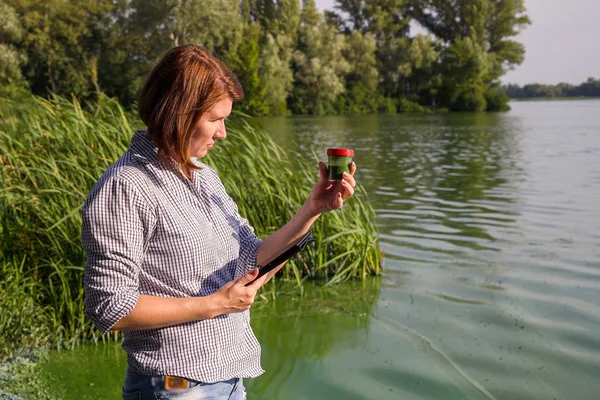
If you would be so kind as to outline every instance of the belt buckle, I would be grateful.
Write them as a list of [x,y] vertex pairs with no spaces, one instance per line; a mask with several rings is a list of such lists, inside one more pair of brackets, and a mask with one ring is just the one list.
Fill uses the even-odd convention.
[[165,377],[164,384],[165,390],[169,390],[186,389],[189,387],[189,382],[187,379],[175,376],[171,376],[167,375]]

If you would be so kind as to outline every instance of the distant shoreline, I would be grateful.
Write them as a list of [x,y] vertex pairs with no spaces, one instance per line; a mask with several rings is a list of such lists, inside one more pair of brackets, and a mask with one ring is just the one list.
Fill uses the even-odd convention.
[[521,98],[509,98],[509,102],[516,101],[514,102],[531,101],[559,101],[570,100],[568,101],[575,100],[600,100],[600,97],[586,96],[580,96],[578,97],[543,97]]

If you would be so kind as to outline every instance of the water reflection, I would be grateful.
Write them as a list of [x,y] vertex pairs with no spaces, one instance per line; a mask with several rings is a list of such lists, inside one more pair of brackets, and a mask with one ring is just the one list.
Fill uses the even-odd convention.
[[55,399],[71,400],[119,399],[127,362],[126,354],[118,343],[100,343],[91,345],[79,346],[72,350],[52,351],[48,360],[38,366],[38,376],[46,385],[45,391],[49,398]]
[[285,393],[284,387],[293,385],[295,381],[304,381],[308,375],[313,374],[316,365],[327,356],[331,356],[336,350],[355,347],[363,342],[369,327],[370,317],[379,297],[380,279],[371,279],[365,282],[352,282],[347,284],[324,288],[309,284],[305,288],[304,295],[281,296],[275,301],[259,304],[253,313],[251,323],[257,337],[262,346],[262,365],[266,372],[259,378],[247,382],[248,391],[252,398],[271,399],[296,398],[290,393]]

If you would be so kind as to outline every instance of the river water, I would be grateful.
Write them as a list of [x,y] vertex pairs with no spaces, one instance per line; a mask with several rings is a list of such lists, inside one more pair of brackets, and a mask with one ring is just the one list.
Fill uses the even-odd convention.
[[[324,161],[326,147],[354,147],[358,183],[366,187],[376,211],[382,249],[385,253],[383,277],[363,283],[343,284],[329,291],[310,287],[305,297],[283,296],[276,301],[258,303],[251,322],[263,347],[264,376],[244,382],[252,399],[598,399],[600,366],[600,101],[513,102],[511,112],[495,114],[418,114],[320,117],[265,118],[257,121],[285,148],[311,158],[313,148]],[[85,346],[57,354],[40,369],[52,392],[64,398],[118,398],[126,361],[122,350],[116,345]]]

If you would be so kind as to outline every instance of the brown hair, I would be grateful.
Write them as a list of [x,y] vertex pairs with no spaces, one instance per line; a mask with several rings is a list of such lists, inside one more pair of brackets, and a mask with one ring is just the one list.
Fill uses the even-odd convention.
[[159,61],[147,78],[140,92],[138,100],[140,117],[148,128],[148,134],[158,147],[160,160],[167,165],[172,164],[172,159],[189,178],[192,170],[199,168],[190,160],[189,149],[192,134],[201,117],[226,95],[234,101],[243,98],[243,90],[239,82],[228,67],[205,50],[195,45],[187,44],[172,48]]

